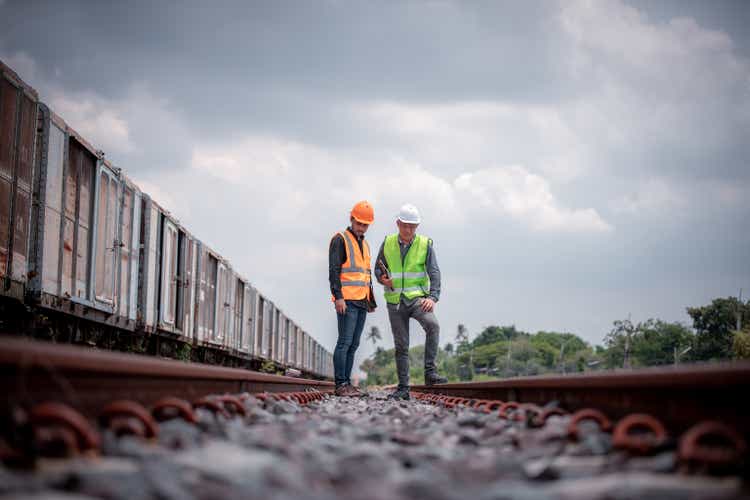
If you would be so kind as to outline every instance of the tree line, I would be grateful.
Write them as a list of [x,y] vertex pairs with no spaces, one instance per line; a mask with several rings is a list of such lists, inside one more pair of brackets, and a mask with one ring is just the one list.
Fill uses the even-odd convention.
[[[533,333],[522,331],[513,326],[488,326],[473,337],[461,323],[457,326],[454,340],[438,350],[438,370],[452,381],[481,380],[552,373],[569,373],[609,369],[642,367],[684,363],[750,359],[750,301],[743,302],[738,297],[716,298],[708,305],[687,308],[687,313],[692,320],[692,326],[655,319],[634,323],[630,318],[614,321],[612,329],[606,334],[602,345],[590,345],[574,333],[547,331]],[[367,375],[367,385],[383,385],[397,383],[394,350],[378,347],[373,355],[359,366]],[[422,383],[424,345],[410,348],[411,383]],[[382,337],[377,327],[372,327],[366,337],[375,343]]]

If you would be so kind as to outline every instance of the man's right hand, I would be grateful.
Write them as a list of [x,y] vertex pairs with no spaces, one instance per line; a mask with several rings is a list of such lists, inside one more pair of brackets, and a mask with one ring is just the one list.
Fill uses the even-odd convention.
[[339,299],[335,300],[335,309],[338,314],[342,315],[346,313],[347,306],[346,305],[345,299],[341,298],[343,299]]
[[392,290],[393,288],[393,282],[392,278],[383,276],[382,275],[379,282]]

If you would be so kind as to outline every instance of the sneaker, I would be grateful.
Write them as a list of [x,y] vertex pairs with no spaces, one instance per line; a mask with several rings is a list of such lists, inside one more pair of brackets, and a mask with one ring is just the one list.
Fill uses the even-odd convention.
[[448,379],[439,375],[436,373],[429,375],[425,375],[425,385],[430,386],[438,384],[444,384],[448,382]]
[[398,387],[394,392],[388,395],[388,399],[395,400],[410,400],[410,395],[408,387]]

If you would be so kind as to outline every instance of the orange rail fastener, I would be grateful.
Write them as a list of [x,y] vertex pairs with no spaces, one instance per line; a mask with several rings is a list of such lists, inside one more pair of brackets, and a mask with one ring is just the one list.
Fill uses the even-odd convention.
[[602,412],[596,409],[590,408],[585,408],[574,413],[568,427],[568,433],[571,438],[578,438],[578,424],[585,420],[592,420],[596,422],[602,431],[609,431],[612,426],[611,422],[607,416]]
[[47,402],[34,406],[29,415],[29,421],[34,429],[34,434],[38,444],[42,447],[46,444],[56,443],[63,444],[68,454],[99,449],[101,441],[98,433],[82,415],[72,408],[62,403]]
[[[663,444],[667,438],[667,434],[663,425],[659,420],[652,416],[647,414],[631,414],[620,420],[615,427],[613,434],[613,446],[619,448],[625,449],[633,453],[646,454]],[[642,431],[639,433],[633,433],[638,430]]]
[[178,398],[172,397],[165,397],[156,402],[152,408],[152,414],[158,422],[164,421],[173,418],[180,417],[190,423],[197,423],[197,418],[192,407],[188,402]]
[[678,455],[680,460],[689,464],[703,465],[711,467],[717,467],[730,466],[742,460],[747,451],[746,443],[740,434],[732,428],[718,421],[704,421],[690,428],[682,437],[680,441]]
[[209,410],[215,414],[218,414],[225,418],[230,418],[231,416],[224,406],[217,401],[206,397],[203,397],[193,402],[193,408],[204,408]]
[[[102,411],[100,418],[100,422],[105,426],[111,428],[117,435],[126,434],[133,434],[143,438],[152,439],[158,437],[158,426],[155,420],[152,416],[143,406],[136,402],[128,400],[118,400],[107,405]],[[136,420],[140,425],[133,425],[131,421]]]

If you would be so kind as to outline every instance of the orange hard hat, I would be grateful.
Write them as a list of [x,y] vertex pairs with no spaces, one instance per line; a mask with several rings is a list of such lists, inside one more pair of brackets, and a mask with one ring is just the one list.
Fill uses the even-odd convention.
[[355,204],[351,211],[351,216],[357,221],[363,224],[372,224],[374,221],[374,210],[371,204],[368,201],[364,200]]

